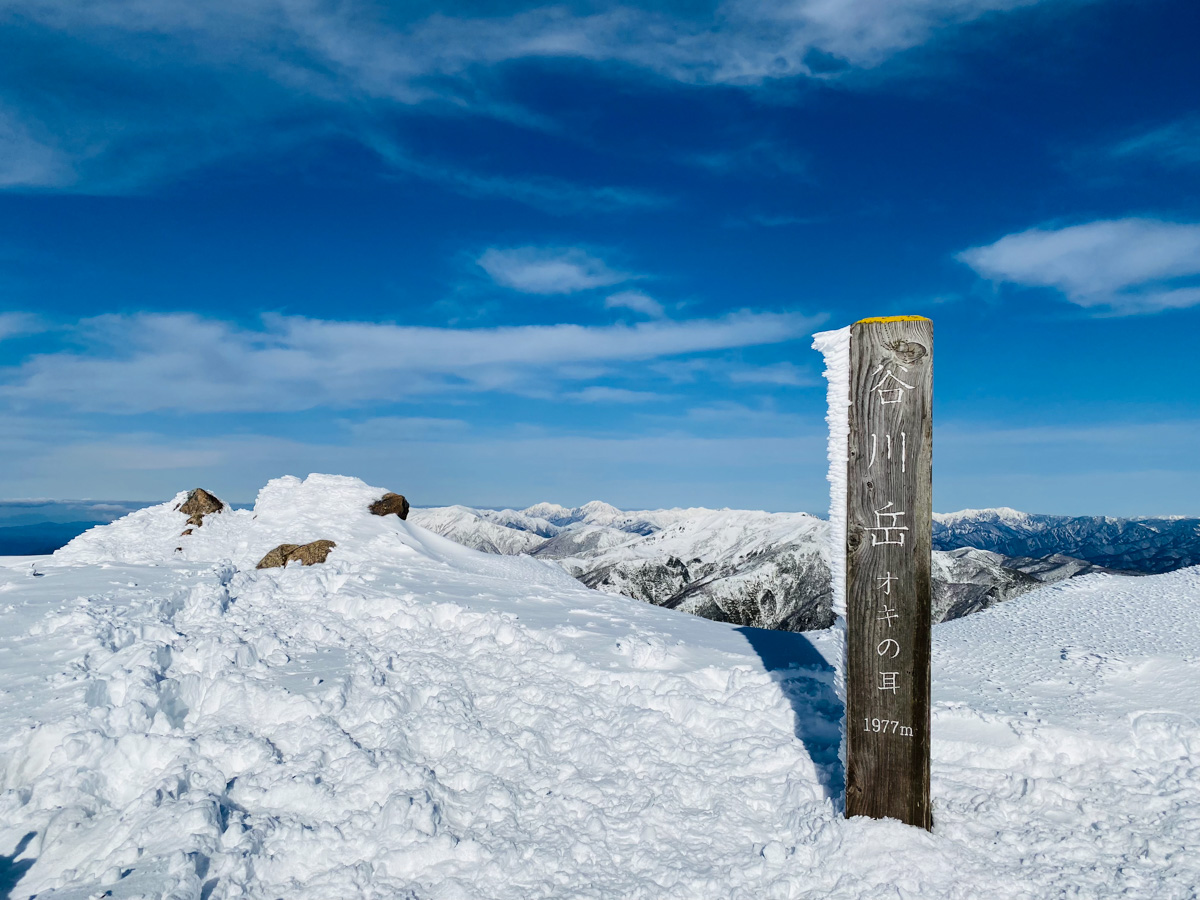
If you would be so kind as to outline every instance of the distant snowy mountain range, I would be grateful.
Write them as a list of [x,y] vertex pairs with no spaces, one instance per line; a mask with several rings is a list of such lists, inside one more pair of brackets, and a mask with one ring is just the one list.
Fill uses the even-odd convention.
[[[831,624],[829,571],[825,556],[827,522],[809,514],[700,509],[626,511],[596,500],[574,509],[543,502],[522,510],[493,510],[456,506],[412,510],[411,520],[464,545],[499,555],[527,554],[555,562],[586,585],[720,621],[785,630],[810,630]],[[1104,569],[1128,573],[1160,573],[1200,563],[1200,519],[1176,517],[1113,518],[1039,515],[1000,508],[934,514],[934,620],[955,619],[1025,592],[1041,584]],[[130,502],[57,504],[51,501],[12,501],[0,506],[0,555],[49,553],[95,523],[42,521],[64,513],[101,515],[106,521],[144,505]]]
[[735,510],[684,509],[624,511],[596,500],[575,509],[544,502],[520,511],[476,509],[461,506],[413,510],[409,520],[465,545],[488,552],[528,554],[553,561],[588,586],[720,621],[797,631],[826,627],[831,622],[829,570],[822,553],[828,527],[824,520],[802,513],[771,513]]
[[[574,509],[543,502],[522,510],[491,510],[456,506],[413,510],[409,520],[466,546],[492,553],[523,554],[553,560],[586,585],[718,621],[795,631],[824,628],[832,624],[830,574],[826,559],[827,521],[804,513],[771,513],[741,510],[681,509],[626,511],[596,500]],[[1200,556],[1200,520],[1079,518],[1036,516],[1001,508],[934,516],[934,621],[958,618],[1019,595],[1042,584],[1113,568],[1130,572],[1163,571],[1194,563]]]
[[1031,514],[1005,508],[934,514],[933,541],[935,549],[947,550],[967,546],[980,548],[1015,557],[1040,557],[1048,554],[1059,553],[1085,560],[1095,565],[1149,574],[1166,572],[1200,563],[1200,518],[1152,517],[1122,518],[1094,516],[1075,517]]

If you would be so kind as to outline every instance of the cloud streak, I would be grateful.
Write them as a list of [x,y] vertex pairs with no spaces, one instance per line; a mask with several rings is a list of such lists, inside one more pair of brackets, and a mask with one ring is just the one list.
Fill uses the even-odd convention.
[[1141,314],[1200,305],[1200,225],[1139,218],[1095,221],[1057,229],[1036,228],[1004,237],[990,245],[966,249],[956,257],[987,279],[1033,287],[1048,287],[1060,291],[1067,300],[1082,307],[1126,315]]
[[542,175],[527,176],[486,174],[459,167],[420,160],[391,140],[369,133],[363,140],[391,169],[438,184],[457,193],[471,197],[500,197],[557,215],[565,215],[582,212],[614,212],[652,209],[668,206],[673,202],[671,198],[638,189],[608,185],[587,185]]
[[629,274],[612,269],[602,260],[577,247],[561,248],[527,246],[507,249],[489,248],[478,258],[477,263],[497,284],[520,292],[543,295],[572,293],[621,283],[631,278]]
[[812,386],[821,382],[810,370],[799,367],[792,363],[784,362],[771,365],[737,370],[730,373],[730,380],[736,383],[802,387]]
[[612,309],[627,309],[652,318],[660,319],[665,317],[665,311],[661,303],[641,291],[631,290],[624,290],[605,298],[605,308]]
[[468,329],[405,326],[385,323],[335,321],[273,315],[264,317],[258,329],[189,314],[105,315],[82,321],[71,338],[83,348],[38,355],[0,372],[0,396],[15,404],[52,404],[88,412],[138,413],[162,410],[191,412],[290,411],[320,408],[353,408],[442,394],[494,391],[541,396],[554,385],[580,377],[588,365],[625,364],[782,342],[805,336],[822,318],[801,315],[742,312],[720,318],[602,326],[564,324]]
[[42,331],[44,326],[38,317],[32,314],[20,312],[5,312],[0,314],[0,341],[10,338]]
[[1136,158],[1153,160],[1167,166],[1182,168],[1200,165],[1200,115],[1191,115],[1119,143],[1110,149],[1110,154],[1117,158]]
[[[925,42],[941,29],[995,12],[1033,4],[1035,0],[736,0],[665,12],[630,3],[593,9],[566,5],[490,4],[490,15],[429,14],[427,4],[316,3],[311,0],[223,0],[199,4],[185,0],[97,0],[13,0],[0,11],[0,81],[0,187],[72,190],[123,190],[224,157],[261,150],[265,134],[284,146],[322,136],[350,137],[368,146],[378,143],[378,122],[387,115],[418,107],[520,120],[532,117],[506,96],[493,70],[523,60],[581,60],[613,74],[694,84],[754,86],[781,79],[819,77],[878,66],[893,55]],[[533,200],[561,185],[451,172],[408,161],[415,174],[441,176],[454,189],[527,196]],[[601,188],[617,206],[629,200],[621,188]],[[47,82],[46,59],[57,60],[52,82]],[[838,66],[812,64],[817,57],[837,60]]]

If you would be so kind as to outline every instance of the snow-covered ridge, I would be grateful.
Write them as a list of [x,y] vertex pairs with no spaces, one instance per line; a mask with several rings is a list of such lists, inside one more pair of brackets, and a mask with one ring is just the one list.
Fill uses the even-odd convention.
[[[170,503],[83,536],[55,557],[0,563],[0,852],[12,897],[62,898],[456,898],[490,900],[830,898],[834,900],[1085,897],[1191,897],[1200,879],[1199,693],[1200,568],[1140,579],[1092,575],[1061,582],[934,630],[932,732],[933,833],[889,822],[842,818],[834,664],[842,655],[836,631],[793,634],[737,628],[586,588],[549,561],[475,552],[394,517],[370,517],[365,506],[384,492],[352,479],[316,477],[272,481],[245,515],[210,514],[176,552],[184,517]],[[267,546],[309,537],[339,542],[322,565],[254,570]]]
[[[109,561],[160,565],[164,560],[203,561],[231,560],[240,567],[251,565],[279,543],[301,544],[322,539],[335,541],[337,554],[375,553],[385,546],[413,545],[416,525],[466,547],[507,556],[527,555],[555,564],[587,586],[733,624],[788,630],[824,629],[833,622],[828,523],[809,514],[702,508],[626,511],[597,500],[572,509],[544,502],[522,510],[487,510],[460,506],[412,510],[408,522],[364,515],[363,511],[381,492],[355,479],[314,474],[307,479],[279,478],[263,488],[252,510],[229,509],[207,518],[204,526],[186,534],[177,508],[185,496],[131,514],[111,525],[90,530],[57,552],[63,562]],[[934,621],[970,614],[1051,581],[1093,571],[1087,563],[1045,552],[1010,558],[975,550],[934,555]],[[989,510],[984,518],[959,517],[953,527],[935,522],[935,535],[949,528],[972,529],[985,546],[988,528],[995,533],[1001,520]],[[1017,517],[1006,515],[1003,528],[1016,527]],[[1159,533],[1141,529],[1142,536],[1158,540]]]
[[543,502],[522,510],[495,510],[449,507],[412,510],[409,520],[468,546],[489,552],[524,553],[554,561],[586,585],[652,603],[739,625],[797,630],[826,627],[830,616],[829,578],[823,550],[828,530],[826,522],[808,514],[697,508],[626,511],[596,500],[573,509]]
[[1062,516],[1023,513],[1006,507],[934,515],[933,544],[935,549],[943,550],[970,547],[997,552],[1010,557],[1043,557],[1049,554],[1062,554],[1115,570],[1155,573],[1168,571],[1200,563],[1200,518],[1156,517]]
[[[829,522],[807,514],[704,508],[625,511],[595,501],[572,509],[544,502],[524,510],[485,510],[459,506],[413,510],[409,519],[465,545],[490,552],[523,553],[555,561],[587,586],[725,622],[783,630],[808,630],[828,627],[834,620]],[[1014,558],[979,550],[934,552],[934,621],[967,615],[1031,590],[1040,584],[1095,571],[1094,565],[1053,554]]]
[[[826,628],[832,621],[829,569],[825,563],[828,523],[807,514],[736,510],[682,509],[625,511],[597,501],[572,509],[542,503],[524,510],[486,510],[459,506],[411,511],[409,521],[368,515],[367,509],[383,492],[352,478],[314,474],[303,481],[289,476],[267,483],[252,509],[230,509],[206,517],[202,526],[190,529],[180,508],[186,493],[84,533],[54,554],[58,563],[163,565],[168,562],[215,563],[226,560],[242,570],[252,567],[277,545],[333,540],[333,558],[352,561],[430,551],[451,555],[463,547],[511,557],[531,556],[599,590],[733,624],[799,631]],[[967,614],[1035,587],[1039,579],[1005,570],[1002,561],[968,555],[934,568],[954,584],[937,583],[935,618]]]
[[1007,507],[999,507],[984,509],[966,509],[950,513],[933,513],[933,522],[944,525],[953,525],[968,521],[1000,521],[1010,523],[1023,523],[1029,520],[1029,514]]

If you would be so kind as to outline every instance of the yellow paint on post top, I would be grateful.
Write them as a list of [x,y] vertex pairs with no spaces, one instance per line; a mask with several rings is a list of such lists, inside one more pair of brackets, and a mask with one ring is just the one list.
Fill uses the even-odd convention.
[[926,317],[911,315],[905,315],[903,316],[895,316],[873,317],[866,318],[859,320],[854,324],[882,323],[906,321],[932,321]]

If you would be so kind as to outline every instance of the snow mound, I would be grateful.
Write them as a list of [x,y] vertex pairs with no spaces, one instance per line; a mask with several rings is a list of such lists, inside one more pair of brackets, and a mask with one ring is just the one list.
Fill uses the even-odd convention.
[[[252,509],[208,518],[183,558],[174,551],[179,515],[166,503],[87,534],[53,557],[0,564],[0,847],[13,897],[306,898],[896,898],[1192,897],[1200,877],[1200,662],[1200,568],[1132,580],[1085,575],[934,629],[933,833],[840,815],[839,703],[831,667],[842,655],[839,631],[798,634],[739,629],[585,588],[550,563],[474,552],[409,523],[364,512],[383,491],[346,477],[273,480]],[[252,565],[270,545],[323,537],[339,542],[324,565],[255,571]]]
[[475,551],[395,516],[374,516],[368,507],[386,491],[353,477],[313,474],[302,480],[291,475],[272,480],[259,491],[253,510],[227,510],[205,517],[204,524],[185,536],[186,516],[175,508],[187,497],[184,491],[170,501],[138,511],[112,523],[90,529],[52,555],[58,565],[105,564],[230,563],[238,569],[252,569],[267,552],[282,543],[303,544],[327,538],[337,544],[328,559],[352,568],[368,561],[401,560],[415,556],[447,565],[507,573],[528,572],[540,583],[554,567],[522,556],[502,560]]

